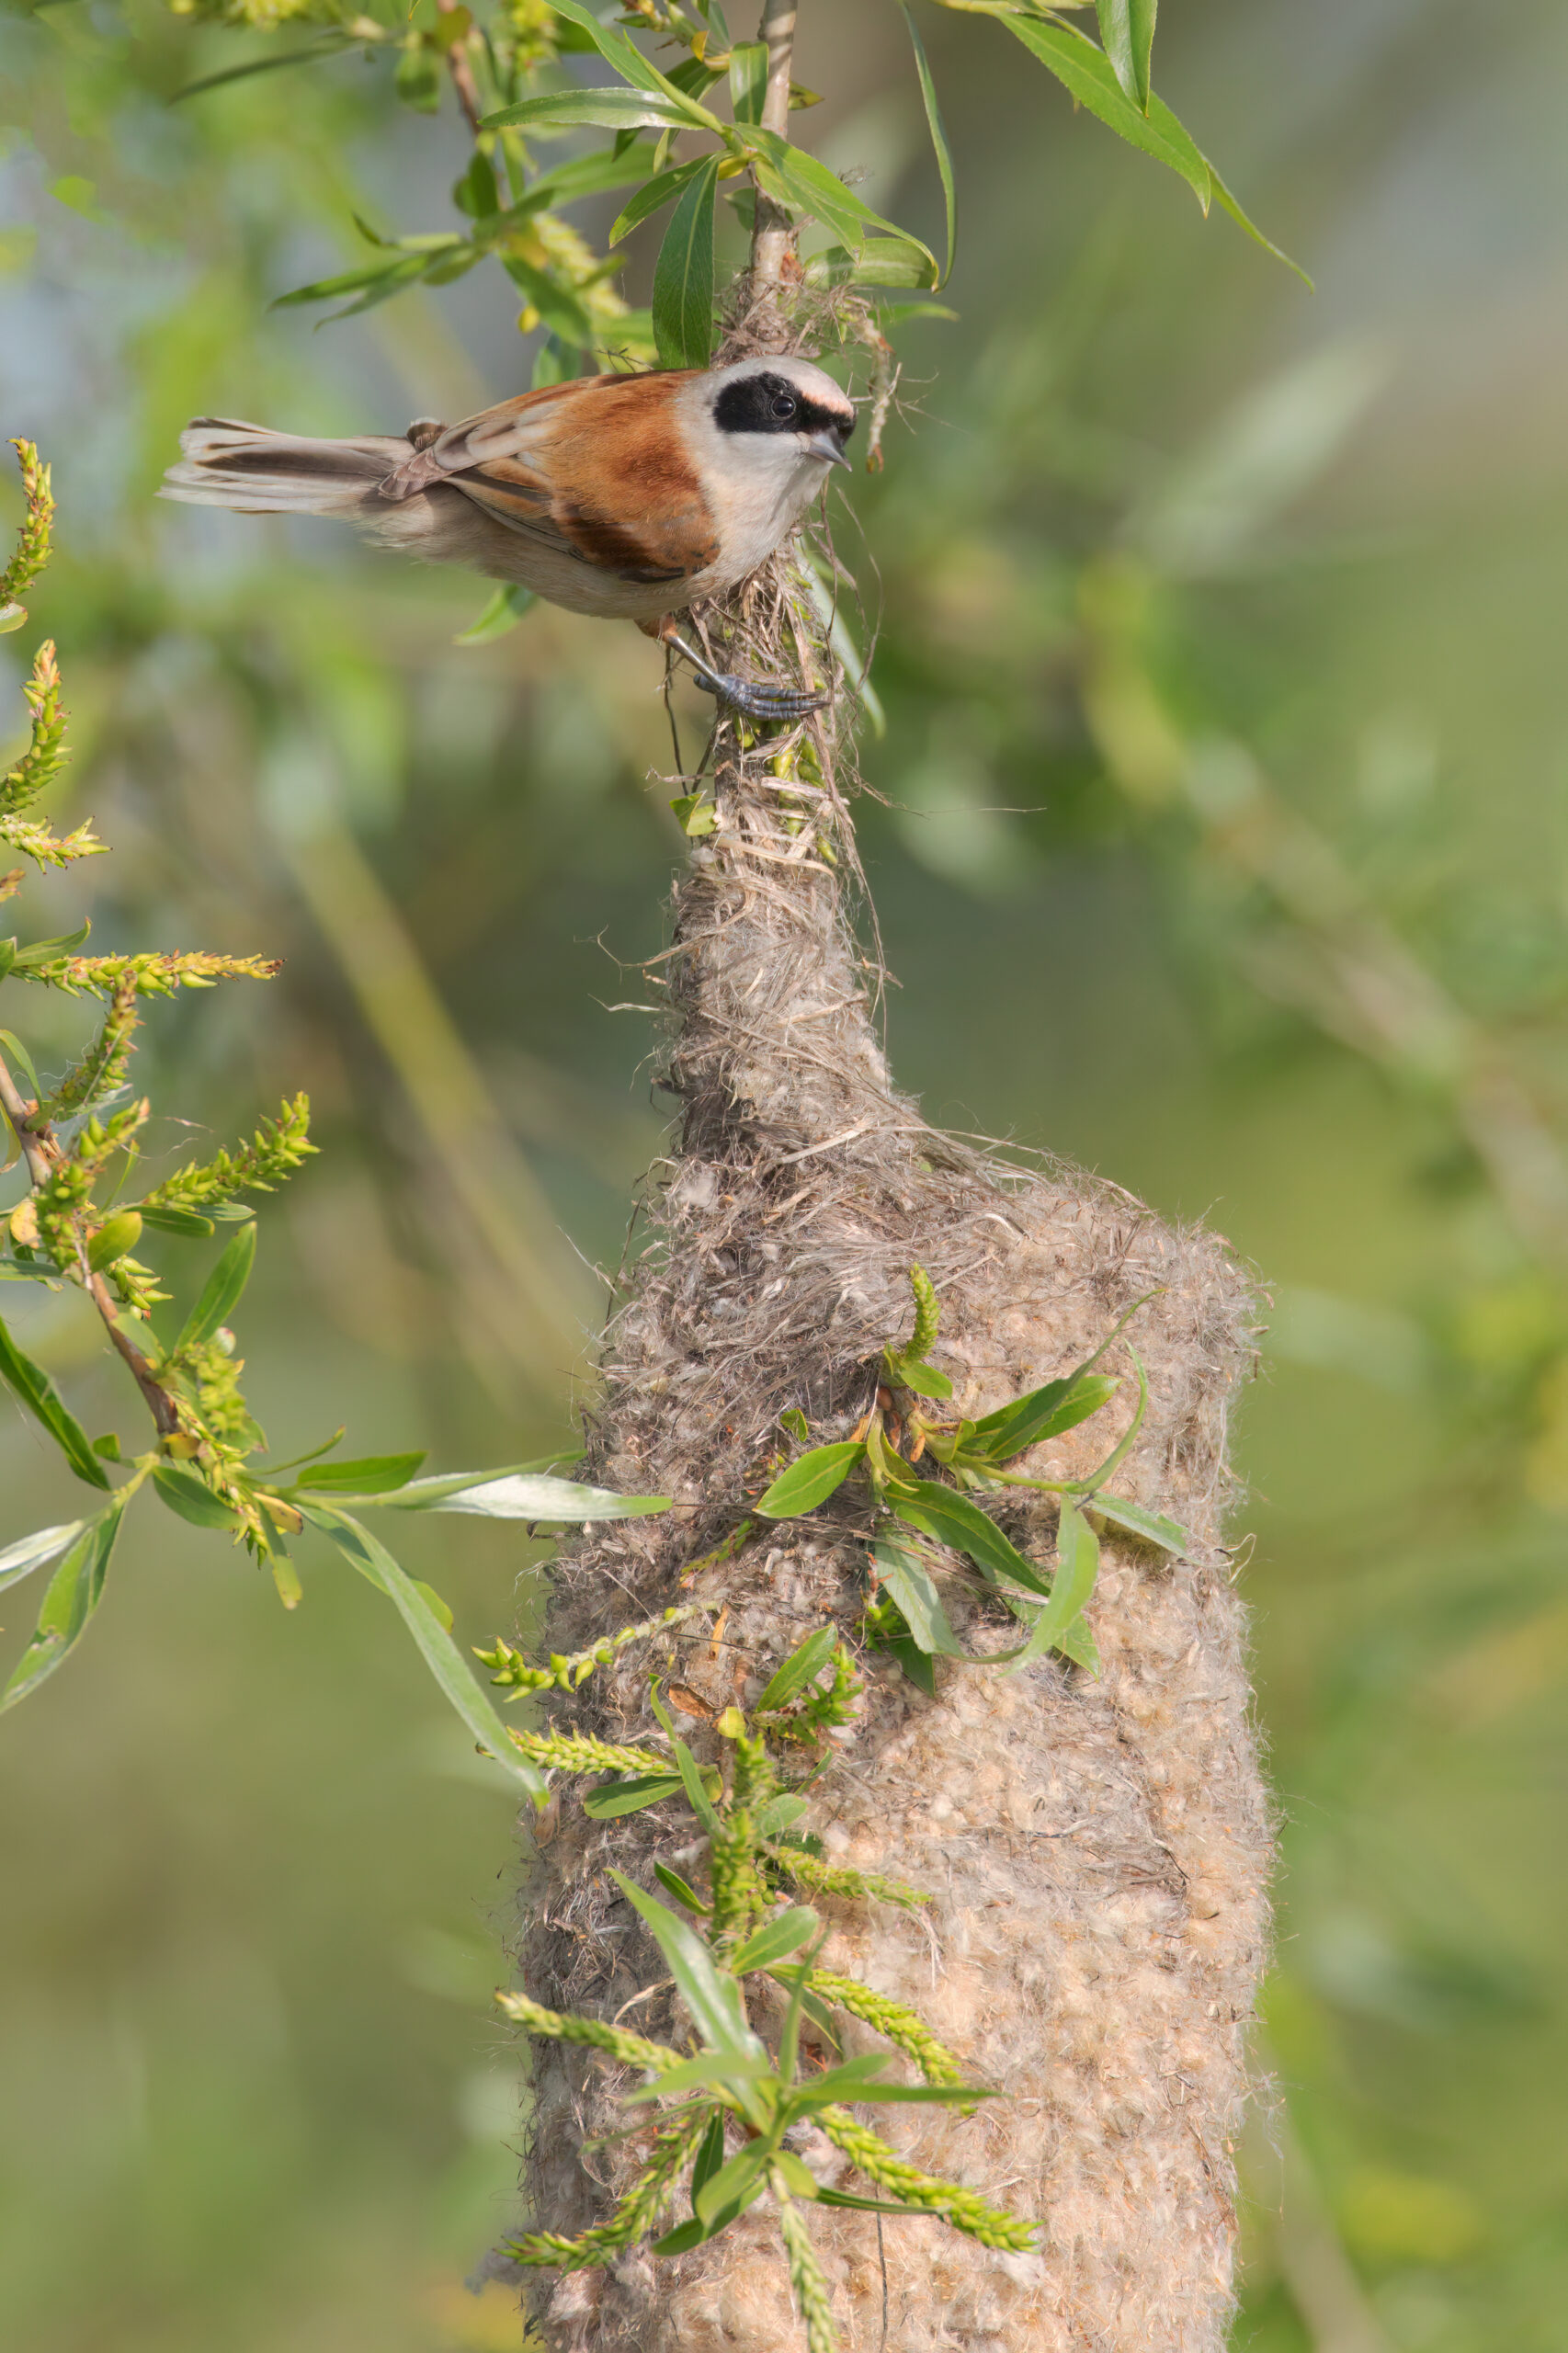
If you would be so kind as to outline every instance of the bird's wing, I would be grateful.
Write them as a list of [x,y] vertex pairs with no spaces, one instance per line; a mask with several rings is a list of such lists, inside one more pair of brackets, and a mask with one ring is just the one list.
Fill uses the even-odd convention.
[[571,381],[517,397],[449,428],[409,460],[382,485],[382,495],[403,498],[437,482],[448,483],[502,523],[541,547],[631,582],[659,584],[689,578],[713,563],[716,551],[712,516],[694,473],[672,459],[670,401],[687,376],[673,374],[636,378],[606,375]]

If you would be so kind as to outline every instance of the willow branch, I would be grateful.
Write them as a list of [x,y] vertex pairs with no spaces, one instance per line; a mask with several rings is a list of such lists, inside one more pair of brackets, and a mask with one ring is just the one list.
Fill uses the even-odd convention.
[[[448,63],[454,91],[472,134],[477,140],[480,134],[483,111],[470,58],[466,49],[466,34],[450,43],[447,51]],[[460,0],[437,0],[437,11],[443,15],[454,14]]]
[[[78,1238],[78,1265],[83,1286],[94,1302],[111,1342],[134,1378],[161,1436],[167,1438],[181,1427],[176,1399],[156,1379],[150,1360],[125,1331],[103,1273],[94,1272],[88,1262],[85,1242]],[[48,1121],[34,1125],[42,1106],[22,1094],[4,1059],[0,1056],[0,1105],[17,1136],[34,1191],[47,1182],[62,1155]]]
[[[792,61],[797,16],[797,0],[765,0],[759,35],[767,49],[768,69],[761,120],[762,127],[782,137],[788,137]],[[751,265],[754,288],[777,287],[782,282],[787,256],[792,251],[794,233],[788,213],[759,192],[756,210]]]
[[47,1180],[58,1153],[47,1130],[37,1133],[29,1123],[39,1113],[40,1104],[23,1096],[4,1059],[0,1056],[0,1104],[17,1135],[35,1189]]

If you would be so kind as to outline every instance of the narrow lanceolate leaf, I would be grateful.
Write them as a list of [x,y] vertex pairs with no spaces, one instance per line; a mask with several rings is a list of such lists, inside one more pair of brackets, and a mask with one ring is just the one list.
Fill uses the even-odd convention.
[[235,1532],[237,1524],[233,1507],[214,1493],[198,1472],[177,1463],[160,1463],[153,1469],[153,1484],[161,1501],[176,1516],[199,1528]]
[[1149,110],[1151,95],[1151,53],[1155,27],[1157,0],[1096,0],[1101,42],[1121,88],[1146,116]]
[[720,158],[705,157],[681,196],[664,239],[655,267],[652,306],[654,335],[661,365],[669,368],[706,369],[711,357],[713,332],[715,195]]
[[1122,1497],[1098,1491],[1082,1499],[1082,1506],[1149,1542],[1178,1556],[1191,1549],[1191,1532],[1172,1519]]
[[832,1658],[837,1639],[837,1629],[831,1620],[820,1628],[782,1662],[757,1699],[755,1711],[759,1714],[781,1708],[819,1674]]
[[174,1353],[206,1343],[225,1324],[243,1295],[254,1266],[258,1231],[253,1219],[240,1229],[222,1254],[176,1344]]
[[40,1529],[0,1550],[0,1591],[10,1586],[62,1553],[81,1532],[83,1522],[75,1521]]
[[871,1547],[876,1576],[903,1614],[912,1639],[923,1653],[963,1659],[968,1656],[954,1634],[930,1572],[911,1549],[890,1539],[881,1539]]
[[553,1476],[518,1472],[457,1472],[416,1480],[392,1491],[358,1498],[381,1507],[455,1512],[496,1518],[575,1524],[659,1514],[672,1507],[669,1497],[628,1495]]
[[706,2047],[717,2052],[765,2057],[762,2044],[747,2025],[735,1981],[719,1971],[708,1949],[682,1920],[618,1870],[609,1874],[644,1920],[659,1944],[676,1987]]
[[730,1956],[728,1966],[736,1976],[771,1967],[811,1940],[823,1927],[818,1915],[808,1906],[792,1906],[767,1920]]
[[0,1321],[0,1377],[51,1434],[79,1479],[107,1492],[111,1483],[85,1431],[65,1406],[48,1374],[17,1347],[4,1324]]
[[935,256],[915,238],[866,206],[825,165],[776,134],[756,127],[741,133],[752,156],[754,171],[763,192],[786,209],[815,217],[850,246],[858,246],[869,232],[878,231],[914,247],[924,256],[927,266],[926,286],[935,287],[940,277]]
[[[946,220],[946,262],[936,285],[944,285],[952,268],[956,246],[957,215],[956,187],[951,154],[939,108],[936,87],[921,37],[907,0],[901,1],[915,55],[915,61],[944,197]],[[1155,0],[1138,0],[1138,5],[1147,6],[1152,27]]]
[[419,1587],[379,1540],[347,1514],[307,1495],[299,1498],[301,1513],[332,1542],[335,1549],[396,1606],[441,1690],[480,1745],[505,1771],[541,1804],[547,1793],[541,1776],[517,1754],[505,1724],[486,1694],[474,1681],[445,1625]]
[[600,127],[620,131],[641,128],[680,129],[693,126],[692,105],[679,97],[627,88],[605,87],[548,94],[528,98],[484,117],[483,129]]
[[684,1784],[679,1775],[645,1775],[616,1778],[598,1786],[583,1799],[584,1810],[591,1819],[613,1819],[643,1809],[682,1793]]
[[1031,1623],[1029,1638],[1019,1655],[1005,1671],[1012,1672],[1054,1647],[1075,1623],[1094,1589],[1099,1563],[1099,1543],[1091,1527],[1070,1499],[1063,1497],[1059,1532],[1059,1559],[1049,1602]]
[[423,1450],[392,1455],[317,1463],[302,1471],[295,1483],[301,1488],[371,1497],[407,1486],[426,1458]]
[[1047,1383],[978,1421],[966,1450],[998,1463],[1006,1462],[1040,1442],[1060,1435],[1097,1412],[1115,1393],[1120,1383],[1115,1377],[1078,1374]]
[[771,1483],[756,1507],[760,1514],[776,1519],[807,1513],[832,1495],[866,1454],[863,1442],[846,1441],[811,1449]]
[[1051,1590],[1035,1569],[983,1510],[960,1493],[926,1481],[916,1494],[900,1489],[892,1500],[896,1517],[917,1530],[961,1551],[993,1580],[1046,1597]]
[[685,120],[713,131],[722,129],[716,119],[656,67],[617,25],[603,23],[581,0],[555,0],[554,14],[567,18],[587,34],[598,51],[629,85],[642,92],[661,94],[685,108]]
[[732,109],[736,124],[760,125],[767,78],[767,50],[766,42],[756,40],[737,43],[730,50],[728,70]]
[[612,225],[608,242],[612,247],[633,229],[680,195],[711,158],[699,157],[656,175],[637,190]]
[[56,1670],[81,1636],[97,1606],[127,1500],[123,1492],[83,1527],[51,1577],[34,1632],[0,1695],[0,1712],[17,1703]]
[[539,600],[535,593],[517,584],[508,584],[497,589],[473,622],[467,629],[454,635],[452,642],[455,645],[468,647],[488,642],[510,631]]
[[1305,274],[1267,237],[1242,210],[1169,107],[1151,93],[1146,114],[1122,89],[1109,59],[1086,36],[1061,23],[1008,13],[997,19],[1062,82],[1075,100],[1136,148],[1176,173],[1193,190],[1205,214],[1215,199],[1247,234],[1311,285]]

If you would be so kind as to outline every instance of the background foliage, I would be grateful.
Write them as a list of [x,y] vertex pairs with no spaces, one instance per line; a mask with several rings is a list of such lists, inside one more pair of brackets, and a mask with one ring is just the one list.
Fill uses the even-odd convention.
[[[1167,0],[1158,78],[1248,207],[1317,279],[1317,297],[1017,73],[1002,29],[924,10],[969,224],[947,294],[961,324],[919,328],[884,476],[852,484],[839,543],[882,600],[866,850],[893,968],[892,1051],[936,1116],[1085,1159],[1172,1214],[1209,1214],[1271,1278],[1275,1331],[1240,1427],[1262,1697],[1286,1824],[1281,1956],[1267,2025],[1290,2122],[1253,2135],[1244,2344],[1290,2353],[1355,2326],[1366,2345],[1546,2353],[1568,2294],[1561,1873],[1568,1437],[1562,736],[1562,165],[1554,108],[1568,33],[1546,0],[1491,21],[1448,0]],[[635,1177],[659,1147],[642,979],[677,835],[650,767],[668,766],[654,655],[633,637],[542,610],[490,645],[455,649],[484,591],[357,554],[338,535],[155,509],[149,494],[188,415],[226,411],[327,432],[467,412],[527,380],[503,279],[485,270],[317,334],[276,295],[364,262],[350,207],[397,234],[440,227],[467,143],[452,111],[421,121],[357,55],[166,104],[233,37],[74,1],[5,18],[0,421],[52,459],[64,528],[33,616],[60,643],[79,749],[61,822],[93,816],[119,852],[37,888],[51,932],[93,915],[96,943],[285,953],[270,991],[153,1009],[145,1085],[229,1138],[261,1103],[305,1085],[324,1151],[269,1218],[244,1332],[254,1404],[284,1452],[349,1414],[348,1445],[404,1441],[449,1462],[514,1461],[556,1445]],[[447,2348],[517,2343],[508,2301],[464,2298],[460,2275],[509,2214],[515,2061],[485,2018],[510,1868],[508,1814],[387,1611],[324,1559],[289,1619],[255,1567],[165,1518],[127,1544],[98,1632],[7,1736],[6,2133],[0,2306],[28,2347]],[[811,124],[819,149],[939,249],[944,212],[898,10],[864,1],[804,14],[800,78],[844,93]],[[476,1642],[535,1596],[514,1530],[420,1522],[405,1548]],[[112,1415],[93,1327],[64,1294],[17,1326],[94,1428]],[[0,1427],[0,1540],[73,1509],[39,1434],[8,1408]],[[629,240],[628,301],[648,302],[657,226]],[[20,666],[7,639],[5,731],[21,737]],[[31,1619],[6,1609],[6,1665]]]

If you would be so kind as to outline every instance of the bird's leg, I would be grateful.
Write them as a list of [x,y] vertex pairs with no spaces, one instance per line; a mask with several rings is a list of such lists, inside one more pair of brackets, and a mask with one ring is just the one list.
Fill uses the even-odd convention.
[[706,658],[681,637],[673,616],[665,615],[655,623],[642,625],[668,649],[678,653],[691,665],[698,686],[744,715],[754,719],[792,722],[830,702],[828,695],[808,693],[763,685],[715,671]]

